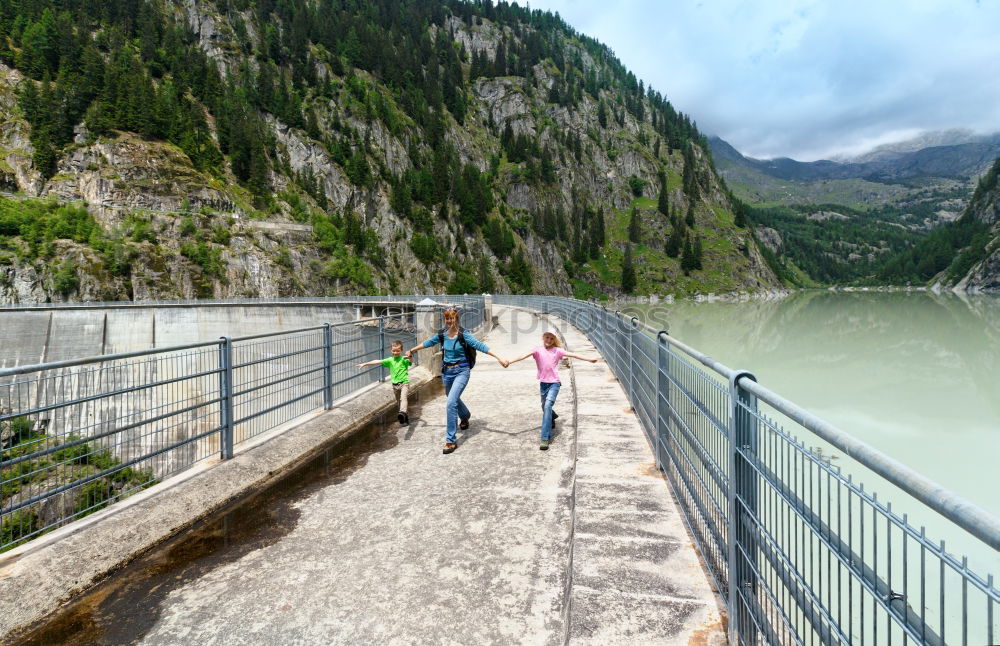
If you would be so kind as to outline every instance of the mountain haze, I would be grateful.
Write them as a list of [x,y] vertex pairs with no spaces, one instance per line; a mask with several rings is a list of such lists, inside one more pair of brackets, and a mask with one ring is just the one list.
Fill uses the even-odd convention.
[[418,291],[559,293],[590,297],[622,294],[757,291],[782,288],[713,167],[704,136],[667,99],[628,72],[603,44],[574,31],[554,15],[501,2],[298,1],[65,0],[0,5],[0,188],[17,195],[0,202],[0,300],[10,302],[295,295]]
[[866,152],[856,155],[832,157],[832,161],[847,162],[857,162],[861,163],[895,158],[902,154],[940,146],[948,146],[972,143],[984,143],[996,138],[1000,133],[986,134],[976,134],[972,130],[956,128],[942,131],[929,131],[908,139],[879,145]]
[[734,165],[752,169],[778,179],[801,182],[842,179],[861,179],[873,182],[892,183],[921,178],[944,178],[962,180],[974,179],[986,172],[1000,153],[1000,134],[993,134],[970,142],[926,147],[913,150],[894,150],[884,147],[855,161],[846,162],[825,160],[802,162],[787,158],[760,160],[744,156],[726,142],[717,137],[710,138],[709,142],[713,155]]

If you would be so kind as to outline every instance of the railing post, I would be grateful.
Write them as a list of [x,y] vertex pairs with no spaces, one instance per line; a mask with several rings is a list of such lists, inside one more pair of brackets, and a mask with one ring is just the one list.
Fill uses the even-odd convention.
[[[386,355],[385,334],[385,316],[379,316],[379,329],[380,351],[379,359],[384,359]],[[380,376],[379,381],[384,383],[386,375],[386,370],[383,365],[379,364],[379,368]]]
[[333,399],[332,394],[333,381],[332,368],[333,359],[332,355],[333,351],[332,344],[332,325],[328,322],[323,324],[323,333],[324,337],[323,346],[323,381],[324,385],[323,389],[324,409],[328,410],[332,409],[332,403]]
[[221,430],[220,443],[220,454],[222,459],[229,459],[233,457],[233,384],[232,353],[232,342],[230,337],[221,337],[219,349],[220,383],[219,387],[220,399],[220,426]]
[[638,321],[637,317],[631,317],[630,326],[628,333],[628,365],[627,369],[628,381],[628,391],[631,410],[636,411],[635,400],[635,392],[636,370],[634,364],[634,336],[638,331]]
[[[728,582],[729,642],[733,644],[747,643],[757,644],[756,623],[747,619],[747,615],[753,612],[756,601],[755,575],[748,559],[756,559],[757,543],[752,530],[745,529],[754,525],[757,514],[757,481],[747,455],[757,455],[757,399],[739,385],[739,381],[744,377],[756,381],[754,375],[745,371],[736,371],[729,381],[729,472],[728,503],[729,515],[727,548],[728,552]],[[751,604],[744,605],[739,601],[744,595]],[[741,552],[748,556],[741,557]]]
[[615,325],[614,334],[611,338],[612,347],[615,349],[611,354],[615,357],[615,377],[620,376],[621,371],[622,352],[618,349],[621,348],[621,340],[617,337],[621,336],[621,317],[619,314],[618,310],[615,310]]
[[669,344],[667,331],[661,329],[657,334],[657,374],[656,411],[657,419],[655,424],[657,443],[655,455],[657,467],[664,472],[663,462],[661,458],[661,453],[665,439],[669,433],[669,394],[670,382],[668,376]]

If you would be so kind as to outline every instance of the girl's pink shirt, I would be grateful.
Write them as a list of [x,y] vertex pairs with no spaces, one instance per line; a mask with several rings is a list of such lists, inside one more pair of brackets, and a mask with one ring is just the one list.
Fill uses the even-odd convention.
[[537,377],[540,382],[547,383],[556,383],[560,382],[558,371],[558,364],[565,354],[565,350],[560,347],[554,346],[548,349],[543,346],[538,346],[533,350],[532,354],[536,362],[537,368]]

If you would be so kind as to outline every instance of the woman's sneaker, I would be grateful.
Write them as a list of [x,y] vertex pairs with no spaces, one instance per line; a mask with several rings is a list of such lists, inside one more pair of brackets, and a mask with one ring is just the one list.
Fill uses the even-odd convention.
[[457,447],[457,443],[446,443],[443,450],[443,454],[449,454],[455,451]]
[[539,450],[545,451],[549,449],[550,444],[550,440],[540,440]]

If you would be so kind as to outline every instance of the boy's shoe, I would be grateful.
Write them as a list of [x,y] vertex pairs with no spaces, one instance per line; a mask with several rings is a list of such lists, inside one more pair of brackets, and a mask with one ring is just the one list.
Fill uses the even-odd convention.
[[545,451],[549,449],[550,444],[550,440],[540,440],[539,450]]
[[397,417],[397,419],[400,425],[405,425],[407,422],[407,417],[406,413],[402,412],[398,412]]
[[443,450],[443,454],[449,454],[455,451],[457,447],[457,443],[446,443]]
[[403,413],[404,417],[404,420],[403,425],[409,425],[409,418],[408,413]]
[[460,420],[459,429],[465,430],[469,428],[469,418],[465,418]]

